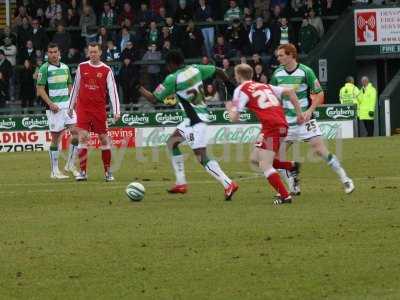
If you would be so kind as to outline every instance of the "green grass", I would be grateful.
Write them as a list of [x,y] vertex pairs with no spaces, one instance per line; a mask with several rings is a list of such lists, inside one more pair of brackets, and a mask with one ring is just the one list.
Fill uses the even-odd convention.
[[[0,199],[0,299],[356,299],[400,299],[400,218],[399,152],[400,138],[385,138],[349,140],[343,143],[343,163],[354,180],[357,190],[350,196],[345,195],[336,177],[324,163],[305,163],[302,175],[303,194],[292,205],[277,207],[272,205],[272,192],[264,178],[254,176],[247,162],[221,162],[222,167],[240,183],[240,189],[232,202],[224,202],[222,187],[206,173],[191,158],[186,165],[187,176],[191,184],[189,193],[184,196],[172,196],[165,193],[174,177],[164,151],[160,155],[160,162],[137,162],[133,151],[126,152],[121,169],[115,172],[116,182],[103,184],[99,152],[93,152],[89,160],[89,183],[50,181],[47,153],[0,154]],[[131,181],[141,181],[147,189],[145,199],[139,203],[129,202],[124,194],[124,187]],[[220,155],[222,148],[214,148],[215,153]],[[151,153],[148,148],[144,154],[148,159]]]

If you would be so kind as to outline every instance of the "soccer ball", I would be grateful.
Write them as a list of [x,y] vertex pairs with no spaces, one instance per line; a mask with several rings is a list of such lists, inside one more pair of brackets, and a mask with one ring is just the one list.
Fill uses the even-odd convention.
[[140,183],[136,182],[132,182],[126,187],[125,192],[129,199],[133,201],[140,201],[144,198],[145,190],[144,186]]

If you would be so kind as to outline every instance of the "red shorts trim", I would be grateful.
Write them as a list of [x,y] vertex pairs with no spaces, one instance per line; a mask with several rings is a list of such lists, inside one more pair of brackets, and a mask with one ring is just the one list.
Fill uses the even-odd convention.
[[77,124],[76,126],[81,129],[98,134],[106,134],[107,132],[108,126],[107,121],[107,117],[97,113],[79,112],[77,114]]
[[283,141],[287,135],[288,131],[288,128],[284,127],[280,127],[282,128],[270,129],[262,130],[262,131],[258,140],[255,144],[256,147],[259,148],[266,150],[272,151],[278,153],[281,145]]

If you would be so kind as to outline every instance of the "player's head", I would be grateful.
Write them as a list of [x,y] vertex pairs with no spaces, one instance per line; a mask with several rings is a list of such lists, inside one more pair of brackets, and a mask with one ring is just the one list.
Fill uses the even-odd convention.
[[297,63],[298,55],[297,49],[294,45],[289,43],[289,44],[280,45],[278,48],[277,54],[277,58],[280,64],[284,66],[287,66],[294,63]]
[[179,68],[184,64],[184,57],[180,50],[172,50],[168,52],[165,59],[167,68],[170,72],[173,72]]
[[236,66],[235,67],[235,77],[236,81],[240,84],[246,81],[251,80],[252,80],[253,76],[253,70],[251,66],[243,63]]
[[58,64],[60,59],[60,53],[58,45],[55,43],[49,43],[47,47],[47,49],[48,61],[52,64]]
[[88,51],[89,59],[92,64],[97,64],[100,62],[101,54],[102,54],[101,47],[99,43],[93,42],[94,43],[90,43],[88,47]]

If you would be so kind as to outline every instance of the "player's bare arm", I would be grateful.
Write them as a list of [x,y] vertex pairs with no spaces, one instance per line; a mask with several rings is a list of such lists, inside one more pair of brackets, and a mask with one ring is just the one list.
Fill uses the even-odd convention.
[[229,114],[230,122],[234,123],[235,122],[239,122],[240,118],[240,113],[238,111],[236,106],[234,106],[232,101],[229,101],[225,103],[225,106]]
[[304,116],[302,112],[298,98],[293,88],[284,88],[282,94],[288,97],[289,97],[290,102],[292,103],[296,111],[297,117],[297,123],[300,124],[304,123]]
[[311,105],[308,110],[304,113],[305,122],[307,122],[311,119],[312,115],[315,110],[319,105],[323,104],[324,100],[324,92],[322,91],[316,94],[311,94],[310,99],[311,97]]
[[44,86],[37,85],[37,95],[48,105],[50,110],[54,112],[58,112],[60,110],[58,106],[52,102],[47,93]]
[[142,86],[139,89],[139,91],[144,98],[149,102],[154,105],[157,104],[157,100],[155,96],[152,93]]

